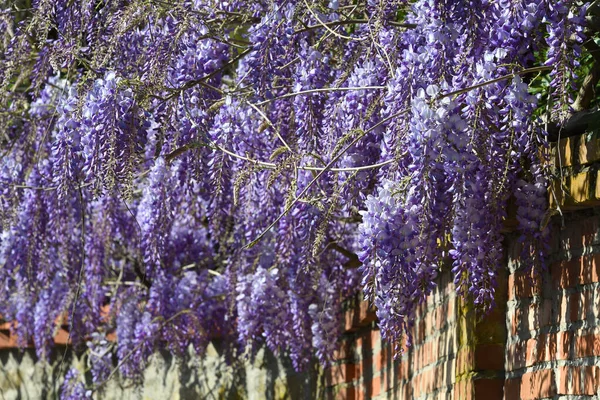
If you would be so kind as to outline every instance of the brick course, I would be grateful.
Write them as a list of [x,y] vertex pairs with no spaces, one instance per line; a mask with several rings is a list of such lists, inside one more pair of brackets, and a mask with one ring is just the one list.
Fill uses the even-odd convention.
[[447,270],[438,277],[436,291],[419,307],[413,330],[413,345],[394,361],[391,346],[381,339],[373,312],[362,302],[346,320],[363,321],[356,326],[348,327],[344,342],[345,350],[340,350],[339,366],[356,365],[352,373],[347,373],[335,382],[355,399],[525,399],[545,399],[596,398],[600,388],[600,212],[588,209],[567,214],[553,227],[548,267],[543,271],[522,270],[518,238],[509,234],[506,240],[506,275],[500,276],[496,299],[498,307],[483,318],[465,301],[456,296],[450,274]]

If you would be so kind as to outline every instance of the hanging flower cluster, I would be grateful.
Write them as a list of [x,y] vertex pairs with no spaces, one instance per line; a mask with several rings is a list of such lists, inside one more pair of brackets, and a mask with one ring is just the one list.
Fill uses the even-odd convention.
[[[491,308],[502,249],[501,236],[508,199],[514,195],[524,245],[535,264],[542,261],[545,235],[539,230],[546,206],[544,161],[537,150],[545,144],[544,132],[532,117],[539,101],[527,89],[535,74],[547,74],[552,82],[552,104],[561,122],[569,111],[586,10],[569,1],[529,0],[475,1],[237,1],[187,0],[182,2],[63,0],[35,2],[29,11],[2,10],[0,113],[0,285],[0,316],[15,323],[13,330],[23,345],[33,341],[40,357],[47,358],[55,328],[67,314],[72,343],[87,352],[93,380],[84,388],[72,370],[64,384],[66,398],[101,389],[116,359],[123,378],[139,379],[152,352],[162,347],[182,355],[190,345],[201,355],[210,341],[219,337],[227,344],[227,357],[252,356],[261,345],[290,358],[297,369],[305,368],[314,356],[323,363],[330,362],[340,332],[343,301],[362,291],[375,306],[384,337],[399,344],[410,331],[416,308],[433,289],[436,275],[449,259],[458,291],[483,309]],[[105,338],[116,333],[115,345]]]

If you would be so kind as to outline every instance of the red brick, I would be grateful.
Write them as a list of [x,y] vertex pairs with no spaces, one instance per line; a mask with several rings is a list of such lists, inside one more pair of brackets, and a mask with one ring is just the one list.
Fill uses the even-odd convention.
[[13,349],[18,347],[18,344],[15,336],[14,336],[9,333],[0,333],[0,349]]
[[591,246],[594,242],[596,238],[597,234],[599,230],[599,217],[591,217],[589,218],[585,218],[581,223],[581,247],[585,248]]
[[436,390],[451,384],[452,382],[452,377],[447,374],[446,369],[446,365],[442,364],[436,366],[432,373],[433,381],[433,388]]
[[60,328],[54,338],[54,342],[59,345],[66,345],[71,344],[71,339],[69,333],[65,330]]
[[580,271],[579,278],[579,283],[584,284],[594,283],[600,281],[600,254],[594,254],[581,257]]
[[555,358],[551,359],[562,360],[568,360],[570,357],[570,350],[571,344],[573,340],[573,332],[563,331],[555,333],[556,337]]
[[[494,308],[488,313],[484,315],[481,321],[483,323],[478,323],[476,326],[476,331],[484,334],[485,335],[490,333],[489,326],[500,325],[505,325],[506,321],[506,315],[504,311],[501,312],[499,307]],[[492,331],[496,331],[494,328]]]
[[446,321],[448,322],[453,321],[455,320],[456,312],[456,300],[454,299],[447,299],[449,300],[445,303],[446,309],[445,307],[446,313]]
[[475,350],[475,369],[482,370],[504,370],[504,362],[505,350],[504,345],[498,344],[478,344]]
[[382,393],[385,382],[381,380],[384,377],[380,376],[377,376],[372,379],[371,384],[371,391],[370,396],[374,397],[378,396]]
[[549,335],[543,334],[533,338],[527,340],[525,366],[532,366],[546,359],[546,352],[548,336]]
[[512,371],[520,369],[525,367],[525,363],[526,355],[525,351],[527,342],[520,341],[508,346],[506,358],[507,358],[507,371]]
[[539,318],[538,311],[538,303],[532,303],[526,308],[527,322],[526,320],[528,330],[536,329],[539,325],[539,321],[538,318]]
[[69,313],[65,313],[67,312],[60,314],[55,320],[55,324],[57,325],[61,325],[68,326],[69,324]]
[[356,342],[356,350],[360,355],[363,351],[363,345],[369,351],[374,348],[379,344],[381,340],[380,331],[376,329],[371,329],[373,330],[368,330],[362,333],[357,337]]
[[419,397],[421,393],[422,389],[421,384],[422,380],[422,376],[420,375],[414,375],[410,381],[410,386],[411,384],[413,394],[415,397]]
[[426,336],[430,336],[433,332],[434,325],[433,322],[433,316],[431,312],[430,312],[426,314],[425,319],[425,334]]
[[403,383],[394,387],[393,392],[393,396],[389,396],[387,397],[393,398],[408,399],[412,399],[413,397],[413,389],[411,384],[407,383]]
[[540,370],[524,374],[521,378],[520,393],[520,398],[523,400],[532,400],[541,398],[552,397],[556,394],[556,389],[553,382],[553,371],[548,369],[544,370]]
[[355,347],[356,345],[356,351],[359,356],[362,352],[362,348],[364,344],[368,349],[372,347],[370,343],[370,332],[365,332],[361,333],[357,338],[356,336],[356,342]]
[[100,316],[102,321],[105,322],[109,322],[110,316],[110,307],[109,305],[105,305],[100,307]]
[[415,370],[419,370],[423,369],[426,365],[426,361],[425,359],[426,353],[425,348],[426,344],[424,343],[416,348],[416,353],[414,358],[413,359],[413,367]]
[[343,340],[345,341],[341,342],[339,348],[334,351],[333,358],[334,360],[338,361],[350,358],[353,356],[352,347],[352,342],[349,340]]
[[582,392],[580,372],[580,368],[575,367],[571,369],[570,379],[569,379],[571,383],[571,389],[569,394],[581,394]]
[[504,390],[505,398],[506,400],[519,399],[520,393],[521,378],[513,378],[511,379],[507,379],[504,383]]
[[373,356],[373,371],[375,372],[380,371],[386,367],[386,364],[388,359],[386,356],[386,352],[385,348],[382,348],[382,349],[376,352]]
[[580,368],[582,376],[583,384],[583,392],[580,394],[587,395],[592,395],[596,394],[600,385],[600,366],[586,366]]
[[503,400],[504,379],[478,379],[474,381],[474,387],[475,399],[496,400]]
[[416,335],[413,336],[414,341],[412,342],[415,344],[422,343],[425,339],[426,335],[425,328],[425,323],[424,319],[422,319],[416,323],[415,326],[416,331]]
[[581,315],[581,319],[584,320],[587,318],[587,312],[589,308],[590,305],[588,293],[591,293],[588,291],[584,292],[580,292],[579,294],[580,304]]
[[425,383],[425,378],[422,374],[414,377],[411,381],[412,390],[413,394],[415,397],[419,397],[427,392],[425,390],[426,381]]
[[558,319],[554,322],[557,324],[565,323],[569,323],[571,319],[570,312],[571,307],[570,306],[570,299],[569,295],[565,294],[559,294],[560,304],[559,309],[557,315]]
[[527,365],[530,366],[540,362],[546,361],[565,360],[569,358],[570,348],[572,337],[572,332],[566,332],[562,331],[556,333],[541,335],[539,337],[528,340],[528,350],[527,354],[528,358]]
[[414,397],[419,397],[423,395],[428,394],[434,391],[436,387],[436,370],[433,368],[422,371],[412,378],[413,385]]
[[531,297],[535,294],[541,293],[541,277],[534,272],[528,274],[518,272],[508,276],[508,299],[513,300],[516,298],[526,298]]
[[[16,322],[5,322],[0,323],[0,349],[30,348],[34,347],[32,338],[29,342],[23,343],[19,343],[16,336],[11,333],[17,326]],[[65,324],[61,324],[62,328],[59,328],[54,338],[55,344],[62,345],[72,344],[68,332],[65,328]],[[116,341],[116,334],[112,332],[107,333],[107,339],[112,342]],[[58,317],[55,321],[57,324],[66,320],[66,313]]]
[[368,351],[365,355],[363,352],[363,354],[360,361],[361,369],[363,370],[370,371],[374,371],[374,367],[373,364],[375,355]]
[[556,370],[558,374],[557,379],[559,383],[558,388],[558,394],[579,395],[595,395],[598,389],[599,367],[597,366],[568,366],[566,367],[560,367]]
[[557,368],[557,374],[556,378],[557,382],[557,392],[559,395],[564,394],[571,394],[569,387],[569,383],[571,379],[571,367],[563,366]]
[[600,355],[600,335],[592,334],[588,334],[586,335],[580,336],[575,339],[575,349],[576,357],[596,356]]
[[427,306],[428,308],[427,302],[423,302],[423,303],[418,304],[416,308],[416,315],[422,316],[423,315],[427,312]]
[[379,345],[381,341],[381,334],[379,330],[378,329],[374,329],[370,331],[370,337],[372,348],[375,348],[375,346]]
[[425,367],[435,362],[439,359],[438,344],[438,340],[431,340],[424,343],[418,348],[418,355],[419,359],[415,367],[416,369],[420,369]]
[[[382,393],[388,391],[403,381],[400,379],[394,379],[393,373],[388,370],[384,370],[380,372],[379,376],[376,377],[372,380],[376,381],[379,386]],[[374,385],[375,388],[375,382]]]
[[568,300],[569,298],[569,307],[570,307],[569,311],[570,321],[567,322],[574,322],[579,320],[580,319],[579,314],[579,302],[580,298],[578,293],[574,293],[574,294],[569,295]]
[[423,392],[428,394],[434,391],[436,387],[436,383],[435,374],[436,370],[434,369],[428,369],[423,373],[422,388]]
[[106,340],[110,342],[116,342],[117,338],[116,333],[114,332],[110,332],[106,334]]
[[460,375],[460,374],[472,371],[474,359],[474,350],[470,348],[463,348],[458,352],[456,362],[456,373]]
[[565,288],[574,286],[578,283],[580,270],[581,262],[580,258],[576,258],[558,263],[551,265],[551,273],[553,282],[556,287]]
[[516,307],[518,308],[515,308],[514,313],[511,319],[511,333],[514,337],[519,331],[522,321],[523,315],[523,311],[520,307]]
[[408,379],[409,376],[409,372],[411,364],[409,364],[409,360],[408,359],[397,362],[394,368],[394,372],[395,380],[404,379]]
[[359,392],[360,390],[355,387],[351,386],[346,386],[348,387],[341,387],[337,392],[335,398],[337,400],[359,400]]
[[[367,400],[367,396],[363,387],[359,386],[358,386],[354,388],[355,390],[355,400]],[[370,396],[369,399],[370,400]]]
[[474,400],[474,393],[473,382],[470,380],[463,380],[458,382],[453,386],[454,398],[464,400]]
[[447,307],[448,307],[447,303],[445,303],[435,309],[434,312],[435,322],[434,327],[435,331],[440,331],[442,327],[446,324],[447,318]]
[[376,320],[375,311],[369,307],[368,301],[362,301],[357,305],[345,312],[345,331],[351,331],[366,326]]
[[343,363],[345,364],[336,365],[329,367],[325,370],[325,374],[327,383],[327,386],[335,386],[342,383],[349,383],[356,379],[360,378],[361,372],[361,365],[352,363]]
[[435,331],[441,330],[444,326],[454,319],[454,301],[449,300],[444,303],[440,305],[433,310],[434,321],[435,321],[434,327]]
[[541,304],[539,310],[538,308],[539,318],[539,324],[538,329],[544,327],[549,326],[551,323],[552,309],[552,301],[549,299],[545,299]]

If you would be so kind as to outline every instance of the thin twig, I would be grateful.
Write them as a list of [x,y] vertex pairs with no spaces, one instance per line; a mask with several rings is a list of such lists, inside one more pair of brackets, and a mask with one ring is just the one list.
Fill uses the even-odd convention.
[[322,21],[319,17],[312,9],[306,0],[303,0],[308,10],[313,17],[319,22],[319,26],[323,27],[330,33],[339,38],[347,40],[362,41],[363,41],[367,38],[357,38],[340,34],[331,29],[327,24]]
[[[267,228],[260,233],[258,237],[244,247],[246,250],[252,247],[265,236],[267,232],[277,224],[295,205],[308,191],[312,186],[326,171],[330,169],[335,162],[362,138],[368,133],[389,120],[401,115],[410,112],[410,107],[392,115],[380,121],[353,140],[350,144],[332,158],[330,162],[315,176],[303,190],[284,210]],[[438,101],[445,98],[464,93],[497,82],[511,78],[518,75],[552,69],[550,66],[538,66],[513,73],[494,79],[466,88],[440,95],[433,101]]]
[[218,69],[198,79],[188,81],[181,86],[173,89],[169,89],[174,92],[164,98],[165,100],[169,100],[176,96],[179,92],[184,91],[194,86],[202,83],[208,80],[218,74],[222,72],[228,67],[232,65],[239,60],[252,51],[252,49],[250,48],[242,52],[222,66]]
[[257,106],[263,105],[278,100],[290,97],[306,94],[317,93],[321,92],[344,91],[374,90],[378,90],[385,89],[385,86],[366,86],[362,87],[343,87],[323,88],[319,88],[304,90],[296,92],[287,93],[283,95],[279,96],[275,98],[266,100],[256,103]]
[[[319,24],[308,26],[302,29],[297,30],[293,33],[297,34],[316,29],[325,27],[333,27],[345,25],[358,24],[365,24],[370,22],[366,19],[350,19],[346,20],[335,21]],[[411,29],[417,28],[417,24],[403,23],[387,20],[389,21],[386,22],[393,26]]]
[[462,94],[488,85],[512,78],[516,76],[523,75],[530,73],[550,70],[554,68],[551,66],[540,66],[536,67],[528,68],[520,71],[509,74],[490,80],[479,83],[466,88],[443,94],[435,99],[438,100],[449,97]]
[[329,163],[319,172],[316,175],[302,191],[284,210],[266,229],[261,232],[258,237],[243,248],[248,249],[252,247],[265,236],[267,232],[277,224],[296,204],[320,178],[323,174],[331,168],[333,164],[362,138],[375,129],[389,120],[396,117],[409,112],[411,109],[405,109],[382,120],[356,137],[351,143],[333,157]]
[[293,152],[289,145],[286,142],[281,135],[279,131],[267,116],[267,115],[255,105],[252,103],[248,101],[247,104],[249,104],[252,108],[258,112],[263,119],[272,127],[275,132],[275,133],[279,139],[289,152]]

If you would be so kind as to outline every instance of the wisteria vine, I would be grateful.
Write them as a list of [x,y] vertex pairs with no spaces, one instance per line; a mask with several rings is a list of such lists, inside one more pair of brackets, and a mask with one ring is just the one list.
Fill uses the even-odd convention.
[[124,379],[139,380],[151,354],[161,347],[183,355],[191,345],[201,355],[213,338],[226,342],[229,360],[252,355],[262,346],[290,358],[299,371],[316,359],[328,364],[339,338],[344,302],[362,291],[375,308],[384,337],[399,346],[409,337],[416,308],[431,291],[442,268],[451,269],[458,291],[484,310],[493,306],[496,278],[502,258],[502,231],[509,199],[514,196],[524,253],[533,265],[541,265],[544,253],[547,167],[545,125],[533,117],[542,97],[530,94],[529,86],[542,75],[552,81],[544,102],[559,124],[570,115],[588,7],[575,1],[525,0],[313,1],[281,0],[237,1],[39,0],[22,9],[12,1],[0,11],[2,76],[0,88],[0,266],[0,315],[12,325],[21,345],[34,343],[39,358],[48,359],[54,332],[67,315],[74,348],[87,351],[92,380],[84,384],[77,371],[68,371],[64,386],[64,397],[90,396],[118,371]]

